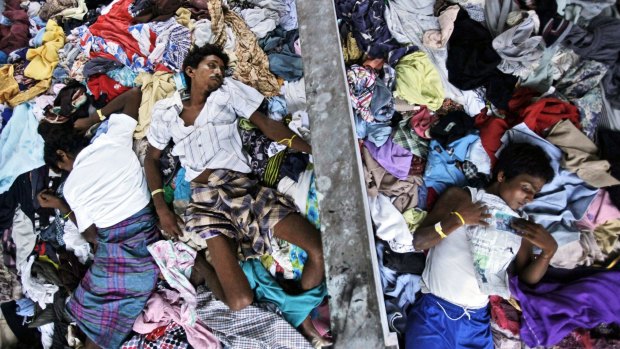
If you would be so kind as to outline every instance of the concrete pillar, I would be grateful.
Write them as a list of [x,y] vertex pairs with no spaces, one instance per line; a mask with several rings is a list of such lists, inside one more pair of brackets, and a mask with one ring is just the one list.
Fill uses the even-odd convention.
[[311,128],[317,190],[323,197],[319,203],[322,236],[325,260],[332,330],[335,337],[335,348],[372,348],[397,347],[396,335],[388,330],[383,297],[378,274],[377,259],[361,164],[361,160],[349,98],[333,0],[296,0],[309,116]]

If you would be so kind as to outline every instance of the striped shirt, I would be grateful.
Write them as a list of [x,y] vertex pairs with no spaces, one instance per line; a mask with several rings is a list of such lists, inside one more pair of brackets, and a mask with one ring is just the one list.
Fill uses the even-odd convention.
[[186,126],[183,120],[180,116],[183,105],[178,91],[171,97],[157,102],[154,107],[151,123],[147,135],[147,139],[152,146],[162,151],[171,139],[174,143],[172,154],[179,157],[182,165],[186,170],[186,180],[190,181],[197,177],[206,169],[227,169],[243,173],[250,173],[249,157],[243,150],[238,127],[238,116],[248,118],[258,109],[264,98],[257,90],[231,78],[225,78],[222,86],[210,94],[194,125]]

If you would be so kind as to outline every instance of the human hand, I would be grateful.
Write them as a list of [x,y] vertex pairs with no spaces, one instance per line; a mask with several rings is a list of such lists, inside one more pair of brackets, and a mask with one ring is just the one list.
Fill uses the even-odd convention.
[[37,199],[41,207],[46,208],[61,209],[67,206],[65,202],[54,194],[52,190],[47,189],[42,191],[37,195]]
[[535,246],[539,248],[543,251],[542,256],[549,258],[553,256],[557,250],[558,244],[551,234],[539,224],[520,218],[515,218],[512,223],[511,226],[520,233],[522,237],[530,242]]
[[161,226],[164,232],[174,238],[176,237],[183,236],[180,226],[183,222],[181,218],[177,215],[173,213],[170,209],[166,208],[157,211],[159,218]]
[[462,217],[466,225],[477,225],[488,226],[489,224],[485,219],[492,217],[488,212],[488,207],[480,202],[472,203],[474,202],[467,202],[459,205],[458,206],[455,211],[459,213]]

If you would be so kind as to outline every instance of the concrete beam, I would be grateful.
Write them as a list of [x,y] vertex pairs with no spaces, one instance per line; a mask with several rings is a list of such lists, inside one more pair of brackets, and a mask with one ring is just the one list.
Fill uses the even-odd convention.
[[330,298],[331,325],[335,340],[334,348],[374,348],[397,347],[396,335],[388,330],[384,301],[379,278],[376,253],[361,163],[361,158],[356,137],[353,115],[348,96],[348,89],[339,38],[336,15],[333,0],[296,0],[304,70],[305,84],[310,122],[317,188],[322,197],[319,203],[322,237],[326,268],[327,285]]

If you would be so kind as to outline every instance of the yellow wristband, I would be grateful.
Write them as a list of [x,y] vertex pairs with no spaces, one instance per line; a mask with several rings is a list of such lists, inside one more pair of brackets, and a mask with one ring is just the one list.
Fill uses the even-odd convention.
[[460,220],[462,225],[465,225],[465,221],[461,214],[456,211],[452,211],[451,214],[456,215]]
[[157,189],[151,192],[151,195],[153,198],[156,194],[160,193],[164,193],[164,189],[160,188],[161,189]]
[[[292,143],[294,138],[298,136],[295,134],[290,138],[285,138],[277,142],[281,144],[286,144],[289,148],[292,147]],[[284,143],[285,142],[287,143]]]
[[73,211],[72,210],[70,211],[66,214],[63,216],[63,220],[67,220]]
[[442,240],[448,236],[443,232],[440,222],[437,222],[434,227],[436,232],[438,233]]
[[100,121],[101,121],[105,120],[106,116],[104,115],[103,114],[100,109],[97,109],[96,111],[99,117]]

